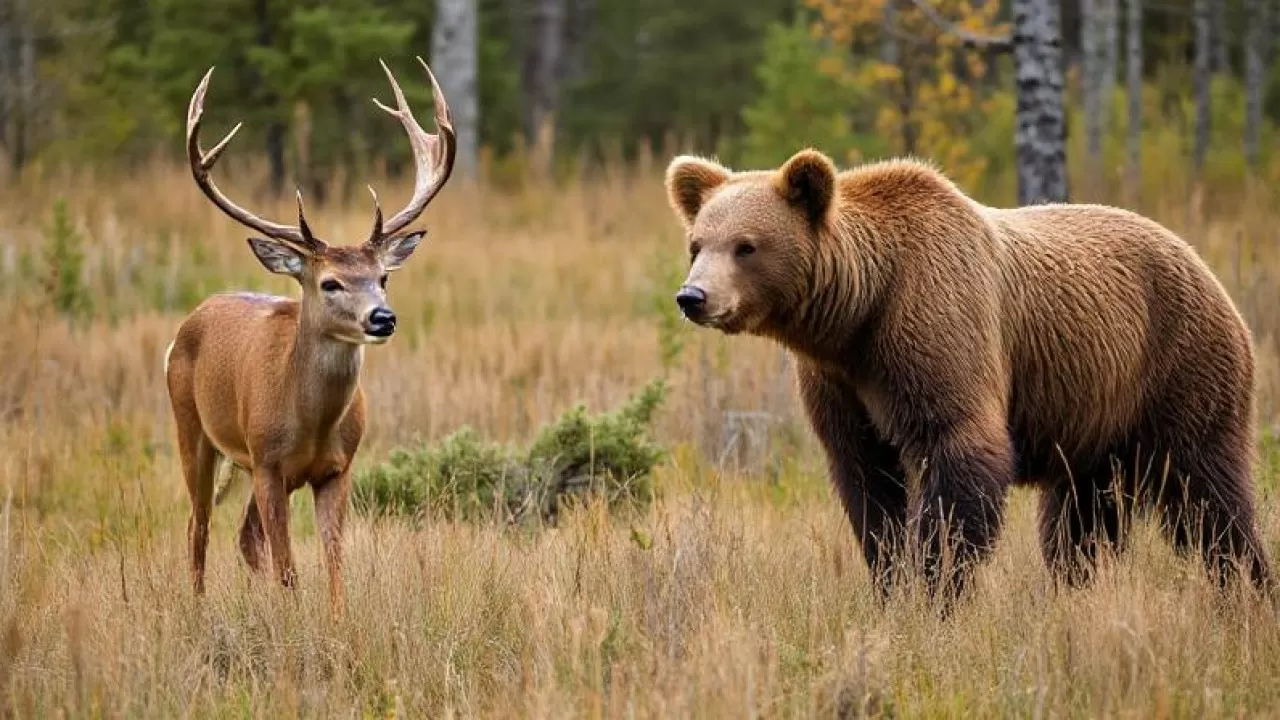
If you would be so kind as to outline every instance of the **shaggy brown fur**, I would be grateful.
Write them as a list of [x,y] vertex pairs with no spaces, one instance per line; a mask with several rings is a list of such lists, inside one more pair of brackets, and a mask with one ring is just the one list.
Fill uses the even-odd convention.
[[1096,205],[1050,205],[998,210],[973,201],[930,165],[897,159],[839,172],[825,155],[805,149],[776,171],[733,172],[705,158],[674,158],[666,175],[671,204],[686,226],[692,267],[677,299],[688,318],[726,333],[747,333],[780,340],[797,358],[800,395],[877,585],[887,593],[904,537],[920,552],[930,591],[958,592],[998,536],[1007,488],[1018,482],[1040,486],[1042,546],[1049,567],[1073,585],[1088,580],[1102,542],[1123,549],[1128,517],[1134,508],[1154,508],[1177,549],[1197,548],[1220,584],[1241,568],[1257,586],[1270,584],[1268,564],[1254,528],[1251,469],[1253,360],[1249,331],[1218,281],[1186,242],[1152,220],[1124,210]]

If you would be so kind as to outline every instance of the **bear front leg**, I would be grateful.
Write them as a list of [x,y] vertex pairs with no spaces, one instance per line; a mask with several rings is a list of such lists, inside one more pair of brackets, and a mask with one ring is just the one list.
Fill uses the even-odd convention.
[[993,431],[983,433],[964,432],[951,434],[931,444],[913,461],[922,472],[920,491],[912,507],[911,520],[929,596],[948,605],[967,589],[975,566],[989,556],[1001,529],[1006,493],[1014,474],[1013,452],[1007,434]]
[[896,567],[906,536],[907,498],[905,478],[897,450],[880,439],[863,406],[846,384],[825,374],[801,359],[798,363],[798,376],[802,401],[811,424],[825,452],[830,475],[857,538],[880,599],[886,600],[892,588]]

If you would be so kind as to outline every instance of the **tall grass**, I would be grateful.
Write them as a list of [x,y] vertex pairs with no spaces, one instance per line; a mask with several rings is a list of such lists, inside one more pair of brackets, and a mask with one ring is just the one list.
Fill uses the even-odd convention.
[[[467,425],[492,441],[521,442],[580,401],[596,412],[617,406],[652,377],[665,373],[671,388],[655,420],[656,435],[674,450],[655,478],[658,502],[644,515],[613,516],[599,504],[571,513],[555,528],[527,535],[482,523],[354,520],[349,543],[350,616],[329,621],[308,493],[293,497],[293,526],[302,586],[293,597],[243,570],[233,546],[247,488],[239,487],[215,515],[205,602],[189,596],[184,546],[187,509],[161,371],[162,354],[184,312],[210,292],[240,287],[296,294],[291,281],[265,273],[245,246],[244,231],[207,204],[180,166],[157,162],[126,177],[55,172],[4,187],[0,204],[0,513],[0,705],[20,717],[177,715],[642,716],[942,715],[1133,716],[1271,715],[1280,710],[1280,630],[1273,609],[1215,597],[1193,563],[1174,557],[1145,525],[1136,546],[1087,591],[1053,594],[1035,542],[1033,494],[1017,491],[997,556],[980,574],[978,597],[948,622],[937,621],[911,596],[877,608],[849,529],[826,482],[821,457],[797,409],[785,358],[768,342],[696,331],[670,314],[671,297],[685,268],[681,234],[662,193],[658,163],[526,186],[454,182],[426,212],[427,241],[389,285],[401,329],[389,345],[369,351],[364,380],[371,415],[359,466],[380,462],[397,444],[442,438]],[[1241,190],[1189,211],[1185,183],[1146,182],[1141,209],[1186,235],[1214,266],[1256,330],[1259,411],[1264,430],[1280,420],[1278,254],[1269,190]],[[309,213],[312,227],[333,243],[363,238],[372,217],[364,195],[342,195]],[[243,167],[219,180],[229,193],[274,219],[293,217],[289,200],[262,201],[260,170]],[[1275,452],[1259,471],[1261,522],[1270,553],[1280,562]],[[410,196],[406,182],[374,179],[387,208]],[[78,267],[73,278],[52,275],[65,255]],[[756,421],[767,443],[745,448]],[[1149,152],[1154,174],[1170,172]]]

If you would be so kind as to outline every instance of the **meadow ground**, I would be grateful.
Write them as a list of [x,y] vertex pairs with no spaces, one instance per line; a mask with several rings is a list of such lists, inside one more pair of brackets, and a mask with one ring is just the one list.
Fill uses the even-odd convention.
[[[1107,566],[1094,588],[1055,595],[1035,543],[1033,494],[1015,491],[998,553],[979,574],[977,597],[944,622],[909,596],[878,608],[846,522],[825,479],[821,458],[799,414],[782,354],[768,343],[701,332],[671,321],[671,297],[685,266],[681,235],[653,169],[517,193],[453,184],[425,214],[428,239],[389,287],[402,328],[390,345],[370,350],[364,377],[371,415],[362,467],[415,438],[437,439],[466,424],[494,440],[520,441],[579,400],[594,410],[611,408],[669,364],[670,389],[654,431],[673,451],[655,477],[660,496],[650,509],[611,515],[599,504],[568,514],[555,529],[519,533],[486,524],[353,518],[347,546],[350,614],[331,622],[308,491],[294,495],[292,528],[302,585],[292,596],[245,571],[233,546],[248,487],[242,480],[213,519],[207,598],[197,603],[189,591],[185,550],[186,503],[161,371],[161,355],[183,313],[207,293],[240,287],[295,293],[290,281],[268,275],[249,254],[242,229],[210,207],[180,168],[156,167],[121,182],[78,176],[8,187],[0,212],[0,430],[0,707],[13,717],[268,716],[760,717],[797,716],[1267,717],[1280,715],[1280,625],[1275,608],[1213,594],[1196,564],[1177,558],[1145,523],[1132,553]],[[1264,202],[1208,223],[1189,223],[1181,202],[1146,209],[1189,237],[1217,269],[1257,332],[1260,426],[1273,428],[1279,396],[1274,218]],[[309,212],[313,227],[330,240],[363,238],[372,219],[363,194]],[[1274,452],[1266,441],[1259,469],[1260,521],[1271,557],[1280,563],[1280,520]],[[765,412],[773,419],[766,453],[725,453],[729,412]],[[60,195],[84,253],[57,249],[52,207]],[[406,185],[377,182],[388,208],[408,195]],[[233,197],[249,198],[253,177],[221,180]],[[294,210],[283,201],[254,207],[284,221]]]

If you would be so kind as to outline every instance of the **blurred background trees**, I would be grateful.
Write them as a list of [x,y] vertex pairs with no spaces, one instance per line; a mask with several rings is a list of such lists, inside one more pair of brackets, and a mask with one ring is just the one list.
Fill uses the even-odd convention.
[[[1160,173],[1143,173],[1139,163],[1177,157],[1190,167],[1188,193],[1256,176],[1270,166],[1270,145],[1280,113],[1280,78],[1272,61],[1273,0],[762,0],[746,4],[728,0],[328,0],[0,0],[0,143],[11,182],[26,172],[78,166],[123,167],[181,153],[182,118],[190,92],[208,66],[217,65],[209,106],[212,125],[246,121],[236,158],[253,157],[267,168],[264,191],[279,193],[296,182],[318,203],[375,164],[397,173],[409,155],[400,133],[368,100],[389,93],[377,61],[385,58],[425,119],[431,96],[412,57],[420,54],[432,64],[451,102],[461,138],[460,171],[493,179],[553,175],[654,151],[692,150],[744,165],[773,165],[803,145],[816,145],[845,162],[909,153],[934,159],[968,189],[1013,202],[1098,199],[1117,191],[1139,204],[1144,183],[1163,182]],[[1068,187],[1066,162],[1082,164],[1087,181]]]

